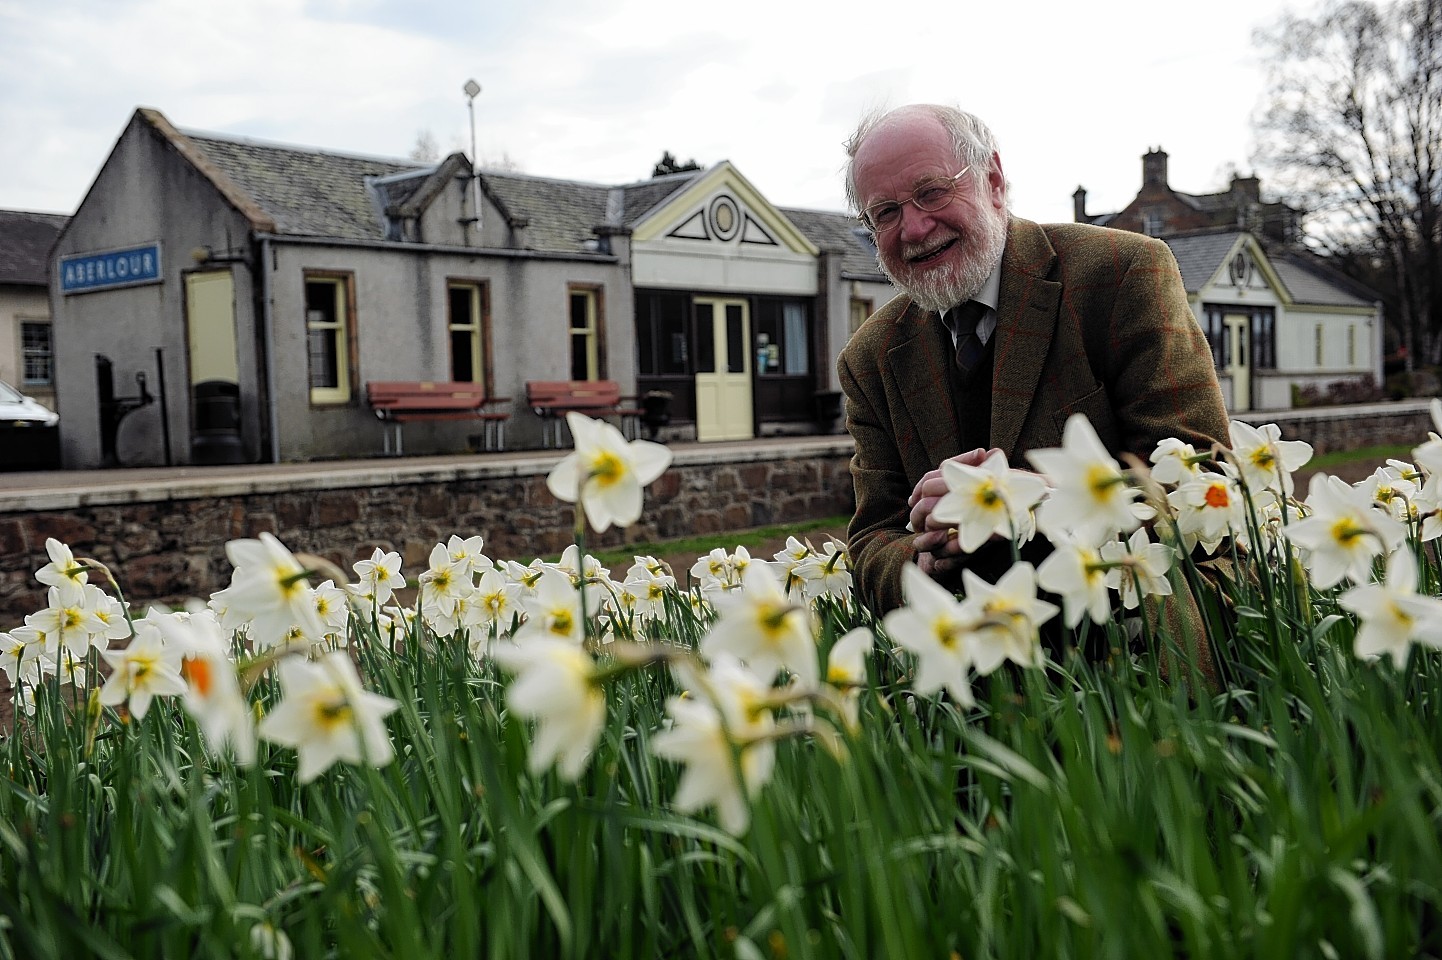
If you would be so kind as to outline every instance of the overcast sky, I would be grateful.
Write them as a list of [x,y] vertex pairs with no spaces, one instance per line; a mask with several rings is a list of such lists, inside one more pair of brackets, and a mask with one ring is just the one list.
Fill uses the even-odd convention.
[[1156,0],[998,2],[730,0],[724,3],[534,0],[69,0],[0,0],[0,207],[73,213],[136,106],[156,107],[178,127],[367,155],[404,158],[427,129],[443,152],[470,149],[464,82],[473,76],[484,88],[475,102],[477,152],[483,164],[504,159],[527,174],[611,184],[645,179],[664,149],[706,165],[728,158],[775,205],[843,210],[841,145],[859,115],[871,107],[921,101],[952,103],[982,115],[998,136],[1016,214],[1040,221],[1072,220],[1072,192],[1086,186],[1089,212],[1117,210],[1140,187],[1141,154],[1158,145],[1170,154],[1170,184],[1192,194],[1224,189],[1233,170],[1248,172],[1263,76],[1251,31],[1273,25],[1285,10],[1312,11],[1317,0],[1226,0],[1174,5]]

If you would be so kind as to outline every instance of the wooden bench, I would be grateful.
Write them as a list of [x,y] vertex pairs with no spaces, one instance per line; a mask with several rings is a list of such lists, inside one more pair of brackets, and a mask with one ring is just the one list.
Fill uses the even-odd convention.
[[546,447],[559,447],[561,443],[561,427],[566,414],[573,411],[597,418],[616,416],[620,418],[623,432],[632,439],[642,410],[635,406],[634,398],[622,398],[618,382],[610,380],[584,380],[580,381],[527,381],[526,386],[526,402],[535,414],[543,420],[543,442]]
[[510,398],[488,396],[484,384],[464,382],[403,381],[369,381],[366,386],[368,402],[376,416],[394,429],[394,451],[391,442],[391,431],[387,431],[384,440],[385,454],[402,455],[402,424],[418,420],[477,420],[483,424],[482,445],[485,450],[503,450],[505,425],[510,416],[509,412],[487,408],[510,402]]

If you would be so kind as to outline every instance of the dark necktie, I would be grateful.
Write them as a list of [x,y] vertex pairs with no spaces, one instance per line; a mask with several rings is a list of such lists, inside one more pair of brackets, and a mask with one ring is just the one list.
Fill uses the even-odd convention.
[[955,362],[958,370],[964,378],[969,377],[981,363],[985,349],[985,345],[977,334],[977,325],[988,309],[986,305],[973,299],[949,310],[950,326],[956,335]]

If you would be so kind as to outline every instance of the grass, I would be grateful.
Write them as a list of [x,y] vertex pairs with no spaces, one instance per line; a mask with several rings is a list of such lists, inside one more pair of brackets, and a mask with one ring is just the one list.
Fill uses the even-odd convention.
[[1416,445],[1385,445],[1368,447],[1345,451],[1334,451],[1314,456],[1305,467],[1310,471],[1334,469],[1342,465],[1363,462],[1374,462],[1380,465],[1389,459],[1409,460]]
[[848,514],[787,524],[780,524],[740,531],[662,541],[629,543],[621,547],[594,551],[594,555],[604,566],[629,565],[634,555],[668,556],[675,555],[703,556],[719,545],[731,550],[740,545],[749,549],[791,536],[802,538],[815,530],[844,528],[851,518]]

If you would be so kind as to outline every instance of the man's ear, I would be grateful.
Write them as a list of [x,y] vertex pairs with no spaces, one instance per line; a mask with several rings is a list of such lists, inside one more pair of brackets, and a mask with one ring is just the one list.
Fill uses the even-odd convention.
[[987,177],[988,192],[993,205],[998,209],[1006,209],[1006,182],[999,153],[993,152],[991,156]]

